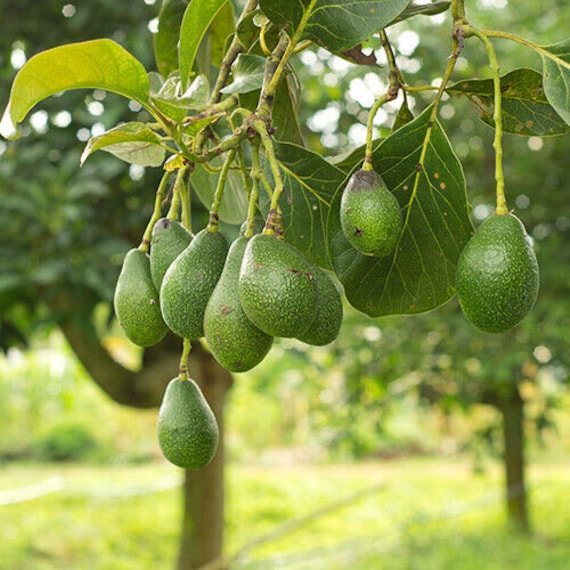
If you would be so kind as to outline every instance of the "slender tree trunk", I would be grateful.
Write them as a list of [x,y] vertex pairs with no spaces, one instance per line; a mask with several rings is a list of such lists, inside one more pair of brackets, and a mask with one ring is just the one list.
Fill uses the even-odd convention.
[[524,428],[524,403],[515,384],[512,391],[508,397],[502,397],[499,402],[499,408],[503,417],[504,457],[506,472],[506,497],[509,522],[514,530],[525,534],[530,532],[530,526],[527,501],[527,494],[525,482]]
[[226,394],[232,383],[232,376],[215,361],[211,355],[204,351],[200,345],[196,344],[191,353],[190,366],[190,374],[199,384],[217,419],[220,431],[220,439],[218,449],[212,462],[202,471],[186,471],[184,487],[184,499],[183,520],[177,569],[182,570],[196,570],[207,563],[219,558],[222,554],[224,523],[224,422],[223,415]]

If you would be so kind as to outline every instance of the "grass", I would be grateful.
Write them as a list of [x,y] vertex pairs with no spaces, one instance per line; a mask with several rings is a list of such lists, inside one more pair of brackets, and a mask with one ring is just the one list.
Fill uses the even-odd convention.
[[[529,468],[533,524],[537,533],[530,539],[518,538],[507,531],[503,507],[500,470],[493,465],[484,476],[473,477],[468,461],[421,458],[352,465],[282,466],[228,466],[227,551],[230,556],[250,544],[234,562],[233,568],[252,570],[288,569],[421,570],[560,570],[567,568],[570,551],[570,511],[566,506],[570,491],[570,463],[549,463]],[[129,466],[100,466],[8,464],[0,468],[0,499],[4,491],[56,477],[65,489],[27,502],[0,506],[0,570],[59,570],[170,569],[174,567],[180,517],[180,490],[176,487],[149,494],[135,495],[156,484],[175,482],[180,473],[164,463]],[[305,516],[334,503],[339,504],[317,516]]]

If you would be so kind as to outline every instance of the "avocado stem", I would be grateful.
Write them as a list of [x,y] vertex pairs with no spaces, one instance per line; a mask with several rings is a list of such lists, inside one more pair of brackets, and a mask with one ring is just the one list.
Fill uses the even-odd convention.
[[253,126],[260,137],[273,175],[275,188],[271,197],[270,210],[275,210],[276,212],[279,208],[278,203],[280,197],[284,190],[284,185],[275,152],[274,146],[266,124],[263,120],[259,119],[253,122]]
[[219,214],[219,210],[222,200],[228,174],[232,163],[236,155],[236,149],[231,149],[228,153],[220,174],[214,195],[213,203],[212,203],[210,211],[210,220],[208,224],[208,230],[213,232],[218,230]]
[[495,152],[495,169],[496,191],[496,215],[506,215],[508,211],[504,189],[505,185],[503,167],[503,156],[502,137],[503,133],[502,114],[502,96],[501,89],[500,68],[495,50],[490,38],[480,30],[468,24],[465,28],[465,33],[476,37],[484,44],[489,61],[489,65],[493,76],[494,94],[494,107],[493,118],[495,126],[495,133],[493,145]]
[[188,361],[190,352],[192,347],[190,339],[185,338],[183,341],[183,348],[180,361],[178,378],[181,380],[188,380]]
[[181,202],[182,216],[182,224],[188,231],[192,232],[191,211],[191,202],[189,184],[189,177],[190,171],[189,167],[184,167],[179,170],[175,183],[175,192],[178,193]]
[[259,182],[261,175],[259,164],[259,150],[257,146],[252,145],[253,167],[251,173],[251,177],[252,185],[249,197],[247,218],[246,229],[244,233],[244,237],[249,238],[253,236],[254,232],[255,217],[259,196]]
[[140,244],[138,249],[146,253],[149,251],[150,242],[152,233],[152,229],[161,216],[162,205],[166,192],[167,184],[172,173],[169,171],[165,171],[157,190],[155,197],[153,212],[145,230]]

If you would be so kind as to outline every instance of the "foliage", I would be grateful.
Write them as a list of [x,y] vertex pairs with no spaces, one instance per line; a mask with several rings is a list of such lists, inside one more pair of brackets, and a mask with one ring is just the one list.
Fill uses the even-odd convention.
[[[455,292],[454,271],[457,258],[472,231],[462,169],[437,115],[444,94],[465,95],[488,106],[484,116],[496,126],[497,174],[497,205],[500,210],[504,205],[501,141],[503,129],[521,134],[557,134],[567,132],[564,91],[559,86],[567,85],[566,43],[542,47],[509,32],[480,29],[467,21],[462,1],[450,3],[455,27],[452,52],[432,104],[415,118],[409,109],[408,96],[423,89],[406,83],[385,30],[400,20],[422,15],[423,10],[406,11],[407,3],[396,0],[362,3],[341,10],[336,4],[314,0],[298,4],[261,2],[256,13],[256,2],[247,2],[233,32],[219,16],[227,3],[193,1],[186,6],[166,4],[160,14],[154,52],[159,69],[169,72],[167,77],[154,72],[148,75],[140,62],[116,42],[104,39],[68,44],[44,51],[27,61],[16,77],[2,123],[4,135],[14,135],[16,126],[38,102],[59,91],[89,87],[115,92],[133,100],[152,117],[152,122],[135,122],[115,127],[90,139],[83,158],[98,149],[106,150],[127,161],[142,166],[159,165],[167,153],[166,170],[182,173],[207,164],[227,152],[231,163],[238,154],[248,202],[250,227],[256,210],[258,180],[243,143],[250,141],[254,155],[261,143],[265,157],[264,183],[275,190],[259,204],[266,217],[272,209],[282,211],[285,237],[323,267],[333,267],[344,286],[350,304],[369,315],[412,314],[436,308],[450,299]],[[312,42],[357,64],[371,62],[362,50],[363,43],[381,40],[389,67],[387,94],[378,98],[369,115],[365,159],[383,175],[405,213],[404,229],[395,255],[380,261],[359,256],[339,233],[336,218],[345,177],[319,155],[299,148],[298,127],[287,128],[284,122],[297,105],[300,86],[289,63],[295,53],[309,48]],[[544,62],[541,87],[536,72],[520,68],[499,79],[498,66],[490,38],[501,38],[520,43],[538,53]],[[467,40],[480,38],[491,62],[494,78],[486,82],[462,81],[451,85],[449,80]],[[393,100],[400,91],[404,95],[398,118],[389,137],[372,149],[373,119],[381,104]],[[219,38],[221,27],[232,37],[220,62],[216,82],[200,53],[202,37]],[[218,202],[244,191],[231,184],[224,190],[220,176],[219,196],[208,197],[205,206],[223,217]],[[347,172],[357,167],[362,157],[358,152],[341,166]],[[491,94],[495,111],[492,121],[488,118]],[[502,92],[508,119],[503,126]],[[275,131],[281,142],[277,146],[269,136]],[[277,98],[279,86],[287,91],[285,98]],[[536,127],[536,119],[545,116],[548,120]],[[331,171],[322,179],[320,171]],[[274,231],[268,221],[267,233]]]

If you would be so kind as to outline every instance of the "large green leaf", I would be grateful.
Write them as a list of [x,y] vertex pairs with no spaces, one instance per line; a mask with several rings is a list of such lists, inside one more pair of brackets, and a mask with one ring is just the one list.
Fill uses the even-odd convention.
[[0,125],[0,135],[10,137],[16,135],[16,126],[38,102],[54,94],[71,89],[88,88],[102,89],[117,93],[148,106],[149,81],[143,65],[120,45],[109,39],[100,39],[64,45],[41,52],[29,59],[19,71],[13,83],[9,101]]
[[153,40],[155,59],[159,73],[166,77],[171,73],[178,69],[178,45],[180,29],[183,16],[188,4],[188,0],[163,0],[158,20],[158,29],[157,33],[153,35]]
[[564,40],[564,41],[542,48],[557,57],[555,59],[542,53],[543,67],[543,78],[544,90],[549,102],[566,123],[570,125],[570,40]]
[[159,166],[163,163],[165,156],[165,150],[161,145],[161,137],[146,124],[138,122],[130,122],[118,126],[100,135],[92,137],[87,144],[81,157],[81,165],[93,153],[98,150],[106,151],[129,163],[154,167]]
[[204,36],[217,14],[222,8],[228,0],[191,0],[184,14],[180,30],[179,49],[179,61],[180,77],[185,90],[192,74],[192,70],[199,46]]
[[[320,266],[327,268],[331,267],[327,254],[326,239],[326,222],[331,201],[338,186],[345,179],[345,174],[320,156],[302,147],[288,143],[277,143],[275,148],[285,187],[285,192],[280,202],[283,215],[282,221],[286,240],[292,244]],[[264,194],[260,201],[263,213],[267,216],[269,203],[268,199]],[[272,183],[273,179],[268,163],[264,160],[264,169],[268,178]]]
[[[240,224],[246,219],[248,202],[242,177],[236,170],[230,170],[227,177],[223,197],[219,211],[220,220],[229,224]],[[212,204],[219,177],[219,172],[208,172],[201,164],[197,164],[191,176],[191,183],[192,187],[204,205],[209,209]],[[221,167],[223,162],[221,158],[215,158],[210,164],[216,167]]]
[[[502,109],[503,129],[508,132],[520,135],[537,136],[544,136],[564,134],[570,131],[570,127],[565,123],[553,108],[546,97],[542,84],[542,75],[536,71],[528,68],[516,69],[501,77]],[[450,86],[447,90],[450,94],[458,96],[466,95],[481,110],[480,119],[487,124],[494,127],[494,88],[492,79],[462,81]]]
[[[347,298],[354,307],[371,316],[394,314],[414,314],[431,310],[448,301],[455,293],[454,276],[457,259],[473,230],[469,218],[464,176],[461,165],[453,151],[445,133],[437,121],[431,125],[429,107],[422,115],[399,129],[384,141],[373,154],[374,166],[401,204],[405,222],[398,246],[392,256],[380,259],[362,255],[352,248],[344,236],[340,225],[339,210],[344,183],[339,187],[331,206],[328,224],[329,251],[335,272],[343,284]],[[423,166],[419,167],[423,145],[427,145]]]
[[211,25],[209,32],[210,58],[210,63],[219,67],[227,49],[230,36],[235,32],[235,17],[234,8],[231,2],[227,2],[217,14]]
[[396,19],[409,4],[409,0],[357,0],[350,2],[339,0],[260,0],[260,6],[269,19],[278,25],[282,26],[287,25],[291,34],[295,33],[303,19],[307,22],[301,36],[302,39],[309,39],[331,50],[345,50],[355,46]]
[[262,87],[265,69],[266,59],[262,56],[246,54],[241,54],[238,58],[233,74],[233,81],[220,91],[225,94],[230,94],[234,93],[239,94],[247,93],[253,91],[258,90]]

